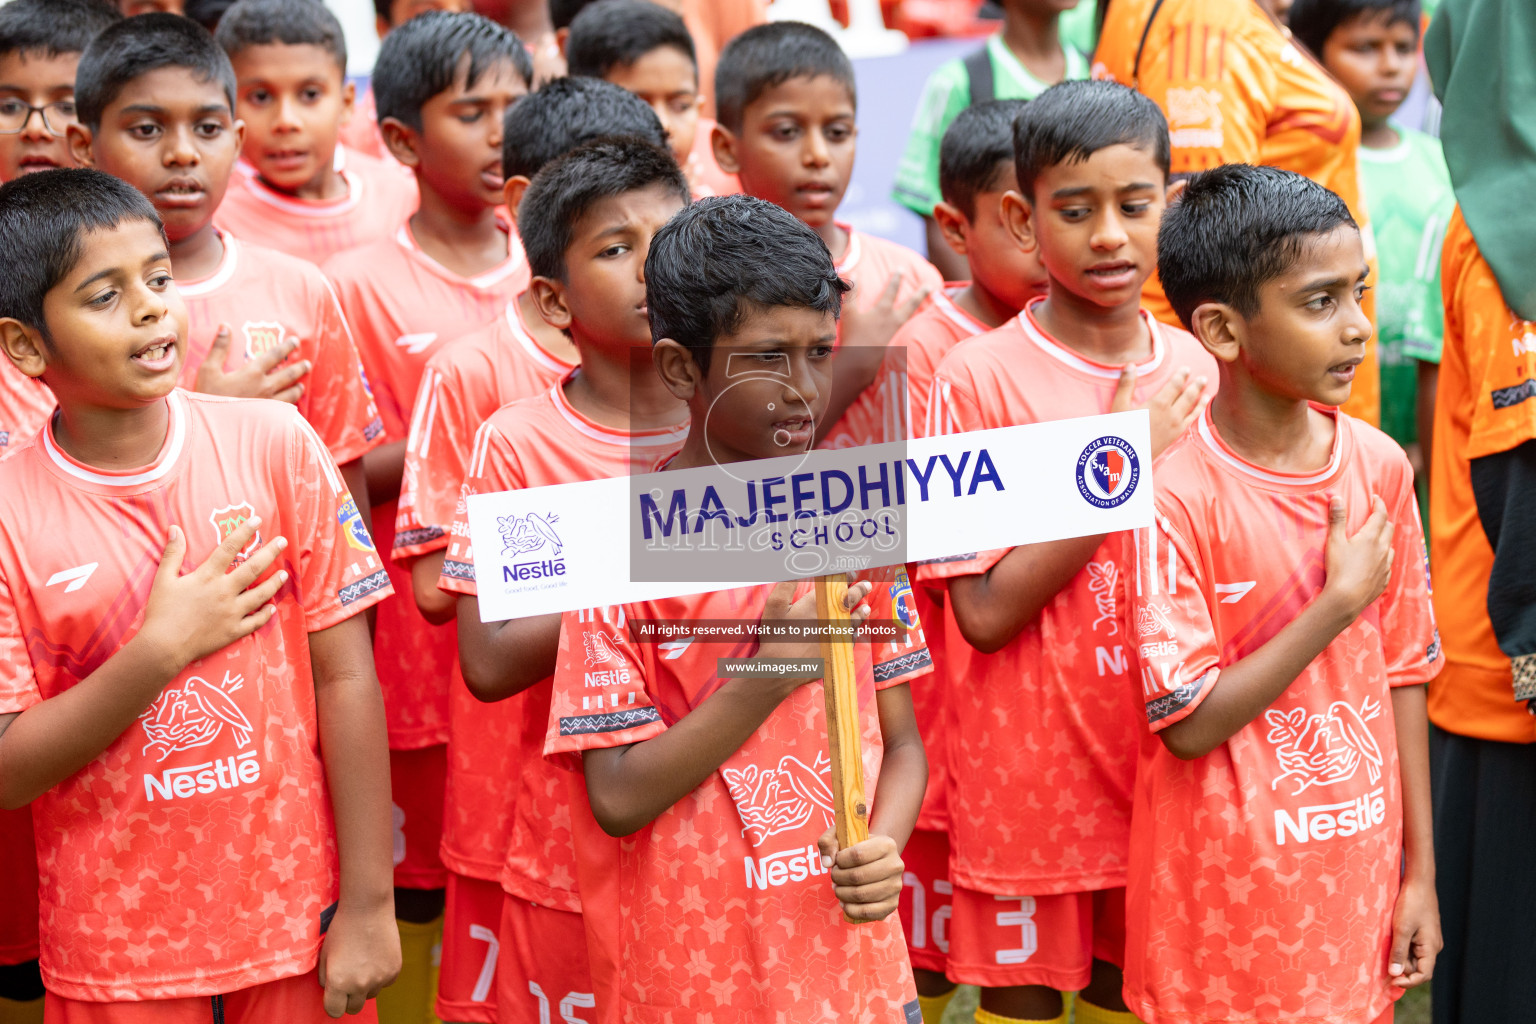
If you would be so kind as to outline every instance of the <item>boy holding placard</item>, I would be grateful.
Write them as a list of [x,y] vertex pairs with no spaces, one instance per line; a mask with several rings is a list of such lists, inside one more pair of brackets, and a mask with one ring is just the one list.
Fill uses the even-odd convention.
[[[562,761],[579,752],[592,811],[606,833],[622,837],[610,889],[620,946],[617,998],[622,1019],[644,1019],[668,1010],[681,1020],[708,1014],[717,1022],[885,1022],[914,1019],[919,1010],[895,912],[902,881],[901,849],[916,820],[927,769],[906,683],[932,671],[920,629],[854,647],[866,784],[874,800],[869,839],[838,850],[831,825],[832,800],[823,696],[812,678],[729,678],[720,676],[717,660],[820,657],[819,643],[698,638],[658,647],[640,643],[632,625],[637,620],[814,620],[816,602],[807,585],[790,582],[565,613],[545,750]],[[806,452],[830,392],[831,360],[844,285],[820,239],[784,211],[761,201],[740,196],[701,200],[658,233],[645,268],[658,377],[691,412],[689,440],[665,468],[681,469]],[[844,607],[890,621],[906,592],[904,572],[892,583],[850,587]],[[587,707],[589,652],[597,652],[610,681],[602,693],[614,715]]]
[[[977,1022],[1064,1020],[1062,992],[1081,991],[1075,1014],[1082,1024],[1129,1020],[1120,998],[1124,899],[1137,731],[1129,658],[1134,654],[1134,630],[1118,604],[1118,545],[1097,536],[978,553],[920,567],[920,580],[947,581],[948,672],[967,684],[952,691],[953,722],[967,743],[952,756],[950,876],[953,886],[948,978],[984,986]],[[1018,189],[1004,198],[1004,219],[1023,245],[1038,247],[1050,290],[1002,328],[956,347],[938,367],[928,414],[931,433],[953,433],[1147,407],[1155,456],[1192,422],[1214,363],[1190,335],[1160,324],[1140,306],[1140,286],[1155,269],[1157,229],[1165,202],[1170,149],[1165,118],[1150,100],[1113,83],[1071,82],[1051,87],[1028,105],[1013,124]]]
[[1401,449],[1383,433],[1335,409],[1347,400],[1372,327],[1361,302],[1369,275],[1360,232],[1342,199],[1300,175],[1272,168],[1230,165],[1195,176],[1159,233],[1159,271],[1171,303],[1221,365],[1221,388],[1193,429],[1169,450],[1157,469],[1157,526],[1123,536],[1123,595],[1138,625],[1145,720],[1161,742],[1144,744],[1137,777],[1127,917],[1126,998],[1147,1019],[1238,1022],[1310,1019],[1385,1024],[1403,990],[1429,980],[1441,944],[1431,823],[1426,683],[1442,667],[1410,464]]
[[[540,395],[497,410],[477,432],[463,492],[467,495],[581,481],[647,471],[679,448],[687,429],[686,408],[664,388],[650,364],[644,260],[654,233],[690,201],[687,181],[668,150],[638,139],[618,137],[592,141],[540,170],[518,208],[539,308],[544,320],[571,334],[581,365]],[[501,1020],[532,1020],[556,1006],[593,1007],[606,1014],[600,979],[589,965],[583,893],[579,884],[569,779],[540,756],[560,627],[559,615],[546,615],[493,623],[481,623],[467,523],[462,510],[455,518],[440,580],[444,589],[457,593],[460,663],[466,683],[481,700],[499,700],[526,692],[515,817],[500,880],[506,894],[500,923],[496,1010]],[[598,900],[599,916],[610,915],[605,901]]]

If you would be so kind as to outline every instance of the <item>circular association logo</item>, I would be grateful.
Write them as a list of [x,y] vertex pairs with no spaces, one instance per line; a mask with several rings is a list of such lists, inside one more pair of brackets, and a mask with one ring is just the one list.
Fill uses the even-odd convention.
[[1117,507],[1129,499],[1137,487],[1140,473],[1139,459],[1131,445],[1120,437],[1104,436],[1093,441],[1084,449],[1077,462],[1076,473],[1079,490],[1085,501],[1098,508],[1105,509]]

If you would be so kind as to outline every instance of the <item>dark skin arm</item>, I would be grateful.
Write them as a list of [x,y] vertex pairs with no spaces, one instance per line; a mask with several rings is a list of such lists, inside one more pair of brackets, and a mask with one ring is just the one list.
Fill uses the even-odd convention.
[[1443,945],[1436,888],[1430,782],[1426,688],[1420,685],[1393,688],[1391,693],[1403,794],[1404,830],[1404,875],[1394,910],[1393,940],[1388,969],[1394,987],[1411,988],[1431,980],[1436,958]]
[[1373,498],[1371,516],[1352,538],[1345,534],[1346,512],[1342,500],[1335,498],[1330,507],[1330,522],[1326,556],[1326,581],[1322,591],[1304,610],[1258,650],[1221,671],[1220,682],[1190,714],[1157,734],[1169,751],[1181,759],[1189,760],[1209,754],[1264,712],[1291,685],[1306,667],[1382,593],[1388,582],[1392,559],[1392,526],[1381,498]]
[[[1015,547],[986,572],[950,580],[948,592],[962,636],[974,648],[983,653],[995,653],[1014,639],[1090,561],[1106,537],[1100,535]],[[1191,379],[1188,370],[1180,370],[1146,405],[1151,418],[1152,449],[1154,459],[1184,432],[1198,413],[1206,381],[1202,378]],[[1136,376],[1133,366],[1123,370],[1110,411],[1130,411]]]
[[457,598],[457,618],[461,669],[468,688],[482,702],[495,702],[520,693],[553,674],[557,660],[561,615],[553,614],[489,623],[481,622],[477,597],[462,595]]
[[363,619],[355,616],[309,636],[321,749],[335,821],[340,869],[340,897],[319,957],[319,980],[325,989],[324,1006],[330,1017],[360,1013],[368,999],[393,980],[400,969],[401,955],[393,901],[393,846],[388,748],[383,701],[374,670],[369,632]]
[[453,620],[456,614],[457,599],[455,595],[440,588],[438,584],[446,554],[446,548],[421,555],[411,563],[413,597],[420,613],[430,624],[441,625]]
[[115,742],[187,666],[240,640],[265,624],[276,613],[272,600],[288,576],[284,569],[257,583],[288,543],[284,537],[274,538],[243,563],[228,573],[237,553],[253,541],[261,519],[253,516],[238,528],[197,568],[183,576],[180,571],[187,547],[181,527],[172,526],[149,596],[142,627],[120,650],[73,687],[22,712],[0,716],[0,807],[20,808],[87,765]]
[[378,446],[364,455],[362,461],[366,469],[366,481],[370,498],[384,503],[398,499],[402,482],[407,440],[403,439]]
[[[584,751],[583,759],[589,797],[594,816],[606,833],[619,838],[637,832],[688,795],[733,755],[791,693],[812,678],[728,679],[715,693],[666,731],[645,741],[624,746]],[[766,620],[815,620],[815,593],[791,603],[795,584],[781,582],[770,594],[761,617]],[[762,643],[756,659],[813,659],[822,656],[818,642],[804,643]],[[868,607],[860,605],[871,589],[867,581],[850,587],[845,601],[856,625],[868,617]]]
[[847,918],[857,921],[880,921],[896,910],[901,893],[904,864],[900,857],[917,819],[928,777],[926,756],[915,720],[909,686],[903,685],[877,691],[876,698],[884,749],[878,792],[871,817],[869,839],[837,851],[835,829],[830,829],[817,840],[837,897]]
[[1428,474],[1432,461],[1433,431],[1439,371],[1439,364],[1419,360],[1418,365],[1416,403],[1416,419],[1418,443],[1420,448],[1423,470]]

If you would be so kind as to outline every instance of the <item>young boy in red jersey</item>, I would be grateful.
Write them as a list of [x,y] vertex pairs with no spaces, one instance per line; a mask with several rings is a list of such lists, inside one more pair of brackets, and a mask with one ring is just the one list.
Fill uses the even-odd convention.
[[[417,606],[429,622],[452,622],[457,597],[437,587],[477,429],[502,405],[543,394],[575,368],[577,352],[567,333],[544,322],[531,291],[525,291],[490,325],[444,347],[429,361],[418,393],[406,455],[405,486],[395,527],[393,558],[411,574]],[[456,639],[448,715],[449,733],[442,858],[449,872],[437,1009],[442,1020],[489,1024],[496,1020],[495,951],[485,940],[498,931],[504,897],[499,880],[512,832],[519,787],[505,782],[519,777],[524,700],[520,695],[488,705],[476,701],[458,674]],[[557,79],[519,103],[507,117],[504,162],[510,208],[543,164],[583,142],[602,136],[633,136],[664,148],[667,138],[653,112],[635,96],[597,79]]]
[[856,94],[852,64],[827,33],[803,23],[779,22],[753,27],[728,43],[716,69],[716,98],[719,120],[714,133],[714,150],[721,169],[738,177],[745,193],[779,204],[817,232],[832,253],[840,275],[855,287],[842,322],[837,367],[821,437],[834,430],[848,404],[873,380],[892,334],[915,310],[925,294],[943,286],[937,270],[915,252],[837,221],[834,216],[850,181],[855,153]]
[[[1116,602],[1118,544],[1102,536],[1016,547],[920,566],[919,579],[947,584],[949,678],[966,681],[951,692],[954,727],[967,741],[952,750],[950,980],[983,986],[977,1022],[1063,1020],[1063,992],[1079,991],[1077,1021],[1130,1021],[1120,997],[1123,910],[1137,726],[1130,687],[1126,620]],[[1033,301],[1007,326],[953,348],[936,371],[927,419],[936,434],[1093,415],[1143,404],[1151,413],[1154,456],[1191,423],[1215,364],[1191,336],[1157,322],[1140,305],[1140,286],[1155,268],[1157,228],[1167,192],[1168,137],[1165,119],[1155,105],[1126,87],[1080,80],[1054,86],[1029,103],[1013,124],[1018,190],[1003,198],[1004,217],[1021,244],[1036,248],[1049,277],[1048,295]]]
[[[642,645],[627,626],[637,619],[749,621],[816,616],[808,585],[788,582],[565,614],[545,749],[555,760],[579,753],[592,813],[618,844],[607,909],[621,942],[617,987],[620,1019],[711,1019],[719,1023],[911,1021],[919,1010],[895,912],[904,870],[899,854],[918,814],[927,771],[907,683],[932,671],[920,629],[888,641],[855,644],[864,768],[873,806],[869,839],[838,851],[833,833],[824,700],[813,678],[721,679],[719,658],[818,658],[819,645],[694,640],[673,653]],[[658,374],[691,414],[689,438],[668,469],[768,458],[812,447],[814,421],[829,393],[837,316],[845,287],[821,239],[780,208],[745,196],[704,199],[658,233],[645,267]],[[603,690],[621,713],[594,713],[583,706],[590,650],[600,650],[613,683]],[[847,603],[858,621],[872,609],[892,619],[896,585],[850,587]],[[789,866],[784,884],[752,881],[757,860]],[[760,374],[732,373],[746,361],[776,368]],[[774,781],[743,785],[740,781],[779,775],[776,798]]]
[[[372,76],[381,128],[395,158],[414,172],[420,187],[421,206],[392,237],[339,254],[325,265],[348,315],[383,418],[385,444],[368,459],[370,491],[378,496],[373,532],[386,552],[392,544],[407,432],[423,367],[434,349],[497,318],[528,282],[526,262],[514,227],[496,210],[502,200],[503,116],[527,93],[533,68],[521,41],[507,30],[473,13],[428,12],[397,28],[385,40]],[[432,949],[440,942],[446,872],[439,855],[443,815],[449,687],[456,644],[452,632],[424,621],[411,601],[402,599],[381,607],[374,651],[389,718],[397,824],[406,852],[396,869],[397,899],[406,958],[401,987],[386,996],[386,1011],[398,997],[419,1005],[412,1020],[430,1014]],[[409,592],[409,576],[390,561],[391,580],[402,595]]]
[[602,78],[637,95],[653,108],[666,130],[673,153],[689,179],[694,198],[740,192],[739,180],[721,170],[715,160],[712,143],[714,121],[701,115],[703,105],[694,42],[680,14],[647,0],[601,0],[583,9],[571,23],[565,49],[569,75]]
[[0,184],[28,172],[75,166],[66,139],[67,126],[75,120],[74,88],[76,68],[81,54],[94,36],[122,17],[106,0],[14,0],[0,7]]
[[214,225],[240,147],[241,127],[233,112],[233,75],[228,59],[209,34],[196,23],[173,14],[149,14],[122,21],[98,35],[81,58],[77,96],[81,122],[70,129],[75,159],[126,180],[156,204],[166,231],[182,297],[188,312],[180,385],[209,393],[292,401],[323,439],[362,508],[368,502],[361,457],[379,442],[379,420],[361,373],[348,325],[322,274],[310,264],[239,240]]
[[[354,152],[361,152],[376,158],[385,158],[390,155],[379,127],[371,79],[361,95],[356,97],[352,116],[342,127],[339,137],[343,146]],[[417,16],[432,11],[446,11],[456,13],[472,12],[473,6],[469,0],[375,0],[376,19],[375,24],[378,38],[382,41],[397,27]]]
[[360,1011],[399,966],[389,878],[387,747],[362,611],[390,592],[356,508],[314,430],[286,405],[191,395],[177,389],[186,313],[171,279],[169,251],[155,209],[133,186],[93,170],[60,170],[25,177],[0,188],[0,247],[16,261],[0,283],[0,348],[21,373],[46,381],[60,407],[39,435],[0,466],[0,805],[32,804],[41,868],[42,965],[50,1020],[94,1022],[318,1021]]
[[324,4],[306,0],[242,0],[220,19],[216,37],[234,65],[237,82],[237,113],[246,125],[242,164],[220,214],[219,224],[254,242],[321,265],[335,253],[391,237],[418,204],[414,179],[399,166],[345,149],[339,143],[340,128],[352,115],[355,87],[345,79],[347,56],[342,28]]
[[[663,386],[650,364],[644,261],[653,234],[690,200],[687,183],[668,150],[640,140],[619,137],[586,143],[541,169],[519,207],[519,221],[527,235],[536,297],[545,320],[569,332],[580,356],[580,367],[544,393],[499,409],[478,431],[462,492],[469,494],[573,482],[648,470],[679,447],[687,428],[687,410]],[[600,965],[589,963],[584,890],[578,880],[578,850],[587,843],[574,840],[570,780],[541,756],[560,626],[558,614],[482,624],[462,510],[456,517],[441,576],[441,586],[457,594],[461,667],[468,686],[483,701],[524,694],[518,758],[519,790],[513,826],[500,878],[505,897],[499,937],[497,1015],[503,1023],[536,1019],[541,997],[553,1005],[597,1007],[596,1019],[608,1019]],[[608,923],[607,901],[595,900],[596,915]]]
[[1441,663],[1411,469],[1402,450],[1383,433],[1334,409],[1346,400],[1372,326],[1361,304],[1368,272],[1359,231],[1342,199],[1306,178],[1273,168],[1231,164],[1193,177],[1159,237],[1159,272],[1173,307],[1220,363],[1221,388],[1197,424],[1157,465],[1157,525],[1125,538],[1123,595],[1137,617],[1145,718],[1160,741],[1144,744],[1137,780],[1127,927],[1126,999],[1146,1020],[1391,1022],[1394,999],[1430,977],[1441,940],[1434,878],[1425,690]]

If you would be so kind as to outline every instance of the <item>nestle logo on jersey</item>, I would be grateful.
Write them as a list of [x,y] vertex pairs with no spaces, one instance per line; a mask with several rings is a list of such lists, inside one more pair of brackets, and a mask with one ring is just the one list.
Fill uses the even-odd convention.
[[747,888],[763,889],[803,881],[813,876],[824,874],[820,854],[816,846],[809,845],[769,854],[759,859],[748,856],[744,858]]
[[1355,799],[1336,803],[1306,806],[1298,809],[1295,817],[1282,808],[1275,811],[1276,845],[1285,845],[1287,838],[1300,843],[1350,837],[1385,822],[1384,788],[1379,787]]
[[256,751],[248,751],[241,754],[197,765],[167,769],[158,776],[146,774],[143,778],[147,800],[152,802],[158,798],[164,800],[188,798],[196,794],[209,794],[221,789],[234,789],[257,782],[260,777],[260,767]]
[[584,686],[597,688],[627,685],[630,681],[630,674],[626,667],[612,670],[590,671],[584,674]]

